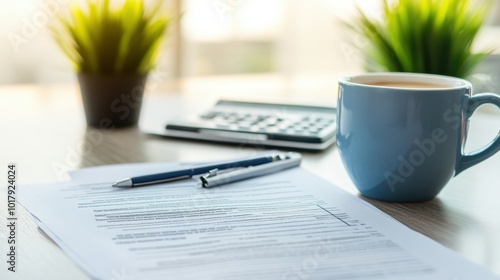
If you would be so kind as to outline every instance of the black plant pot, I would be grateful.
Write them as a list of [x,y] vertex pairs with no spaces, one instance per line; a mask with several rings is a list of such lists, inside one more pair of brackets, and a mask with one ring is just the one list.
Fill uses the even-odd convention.
[[104,129],[121,128],[137,125],[139,119],[142,102],[147,76],[147,74],[115,75],[89,74],[79,73],[78,76],[87,124],[89,126]]

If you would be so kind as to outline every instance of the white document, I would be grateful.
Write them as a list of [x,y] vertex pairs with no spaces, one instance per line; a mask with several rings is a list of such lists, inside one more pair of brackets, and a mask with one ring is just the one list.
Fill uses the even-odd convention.
[[107,183],[71,183],[20,187],[19,201],[40,221],[44,230],[91,276],[98,279],[407,279],[497,279],[493,274],[435,242],[417,233],[344,191],[300,168],[210,189],[203,189],[194,180],[130,189],[114,189]]

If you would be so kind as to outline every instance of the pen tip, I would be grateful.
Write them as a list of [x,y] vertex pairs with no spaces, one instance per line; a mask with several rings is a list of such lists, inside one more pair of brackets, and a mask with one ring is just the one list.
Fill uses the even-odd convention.
[[128,188],[132,187],[132,183],[131,179],[125,179],[120,181],[119,181],[112,184],[112,187],[117,188]]

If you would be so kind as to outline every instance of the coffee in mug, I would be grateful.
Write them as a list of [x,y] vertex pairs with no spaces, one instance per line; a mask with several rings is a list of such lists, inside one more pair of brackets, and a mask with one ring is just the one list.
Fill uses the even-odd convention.
[[367,83],[367,85],[378,86],[388,87],[405,88],[448,88],[451,86],[446,85],[429,83],[419,82],[404,82],[384,81],[380,81],[382,82]]

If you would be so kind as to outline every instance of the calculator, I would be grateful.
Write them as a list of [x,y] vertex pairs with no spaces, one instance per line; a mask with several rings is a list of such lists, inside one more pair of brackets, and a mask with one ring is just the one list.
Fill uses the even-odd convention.
[[174,137],[248,145],[292,148],[310,150],[322,150],[327,148],[335,142],[336,126],[336,108],[328,107],[293,105],[220,100],[208,111],[198,115],[175,120],[168,120],[163,135]]

